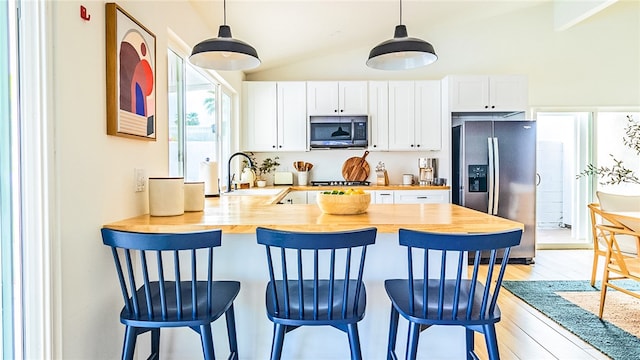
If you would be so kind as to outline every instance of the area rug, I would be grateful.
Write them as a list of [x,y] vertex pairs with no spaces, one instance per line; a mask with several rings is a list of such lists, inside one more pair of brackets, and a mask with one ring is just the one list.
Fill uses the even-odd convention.
[[[502,282],[504,288],[606,355],[615,360],[640,359],[640,340],[637,336],[640,332],[640,304],[637,299],[611,289],[608,290],[603,321],[598,318],[600,284],[598,281],[594,289],[588,281],[506,281]],[[626,280],[618,282],[626,288],[640,290],[640,284]],[[620,311],[611,310],[616,308]]]

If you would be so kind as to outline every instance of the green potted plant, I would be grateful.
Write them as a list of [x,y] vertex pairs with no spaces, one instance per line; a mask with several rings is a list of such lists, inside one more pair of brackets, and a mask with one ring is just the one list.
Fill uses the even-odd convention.
[[[266,158],[259,164],[255,158],[255,154],[250,152],[249,155],[252,161],[253,165],[251,168],[256,174],[256,184],[258,187],[262,187],[266,186],[266,180],[265,176],[275,171],[280,164],[278,161],[280,157],[276,156],[273,159],[268,157]],[[244,167],[249,167],[249,164],[247,160],[243,160]]]

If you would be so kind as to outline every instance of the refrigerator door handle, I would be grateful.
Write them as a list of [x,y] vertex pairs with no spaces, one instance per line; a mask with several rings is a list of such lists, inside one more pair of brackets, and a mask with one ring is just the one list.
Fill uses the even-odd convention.
[[494,152],[494,164],[495,170],[494,175],[495,173],[494,186],[494,204],[493,215],[498,215],[499,200],[500,186],[500,163],[499,154],[498,137],[493,138],[494,146],[493,148]]
[[492,138],[487,138],[488,142],[488,159],[489,167],[487,176],[488,178],[488,201],[487,214],[493,214],[494,200],[494,154],[493,147],[494,147]]

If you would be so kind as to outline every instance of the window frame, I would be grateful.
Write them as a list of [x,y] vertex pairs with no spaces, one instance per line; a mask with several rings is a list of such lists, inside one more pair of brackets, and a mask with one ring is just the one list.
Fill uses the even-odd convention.
[[[226,83],[215,71],[202,69],[190,64],[188,60],[191,49],[173,32],[169,30],[169,39],[167,49],[167,57],[170,51],[183,60],[183,74],[186,74],[186,66],[191,66],[199,73],[215,84],[215,100],[216,104],[215,117],[215,123],[218,130],[216,136],[217,147],[215,151],[217,158],[210,161],[217,161],[220,186],[219,191],[223,191],[222,186],[225,182],[228,176],[227,172],[225,155],[230,154],[233,147],[234,139],[233,125],[236,121],[238,95],[235,90]],[[230,100],[229,109],[228,137],[223,137],[222,134],[222,97],[227,95]],[[182,149],[181,172],[184,177],[187,164],[186,143],[186,130],[183,129],[179,145]],[[184,112],[186,112],[183,105],[182,123],[186,121]],[[168,154],[169,168],[171,168],[171,153]],[[182,96],[187,96],[185,91]],[[183,86],[185,81],[183,76]],[[184,97],[182,100],[184,105]]]

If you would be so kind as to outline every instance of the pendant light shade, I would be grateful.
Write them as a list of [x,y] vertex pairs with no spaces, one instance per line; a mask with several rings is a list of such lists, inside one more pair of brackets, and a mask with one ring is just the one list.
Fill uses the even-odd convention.
[[217,38],[210,38],[199,43],[195,46],[189,59],[192,64],[203,68],[226,71],[233,70],[247,70],[257,67],[261,62],[255,49],[250,45],[240,40],[232,38],[230,26],[226,25],[226,1],[224,1],[224,25],[220,26]]
[[395,29],[394,38],[383,42],[372,49],[366,64],[372,68],[382,70],[405,70],[412,69],[428,65],[437,60],[437,56],[432,45],[429,43],[420,39],[408,37],[406,26],[402,24],[402,4],[400,0],[400,25],[397,25]]

